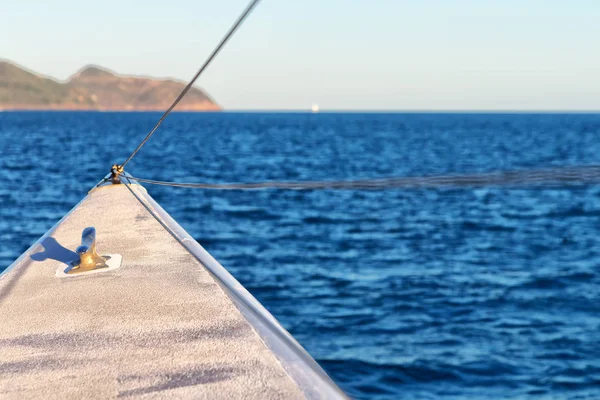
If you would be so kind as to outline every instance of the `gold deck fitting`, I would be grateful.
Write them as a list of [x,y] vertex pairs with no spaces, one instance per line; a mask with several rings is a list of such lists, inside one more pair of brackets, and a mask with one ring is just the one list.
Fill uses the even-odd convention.
[[96,231],[94,227],[86,227],[82,233],[82,244],[75,250],[80,257],[79,263],[74,265],[66,274],[75,274],[108,267],[106,263],[107,259],[106,257],[99,256],[96,251]]
[[124,173],[124,168],[122,165],[114,164],[111,168],[111,182],[114,184],[120,184],[121,182],[120,176]]

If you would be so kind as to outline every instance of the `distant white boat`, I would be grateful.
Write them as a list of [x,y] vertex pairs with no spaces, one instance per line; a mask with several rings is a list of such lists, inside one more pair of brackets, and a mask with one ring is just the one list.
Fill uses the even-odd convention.
[[319,111],[319,105],[315,103],[312,106],[312,112],[314,113],[318,113]]

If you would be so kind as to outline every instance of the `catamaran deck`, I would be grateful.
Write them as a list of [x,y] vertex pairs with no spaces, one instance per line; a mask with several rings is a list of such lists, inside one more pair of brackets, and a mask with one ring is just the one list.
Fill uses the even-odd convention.
[[[145,397],[154,398],[330,398],[344,396],[318,366],[254,299],[234,280],[149,197],[140,185],[131,185],[139,200],[123,185],[110,185],[94,189],[57,227],[24,254],[0,280],[0,398],[21,398]],[[64,262],[80,244],[82,230],[90,225],[97,229],[98,254],[118,254],[123,257],[120,268],[95,274],[57,277],[56,272],[67,267]]]

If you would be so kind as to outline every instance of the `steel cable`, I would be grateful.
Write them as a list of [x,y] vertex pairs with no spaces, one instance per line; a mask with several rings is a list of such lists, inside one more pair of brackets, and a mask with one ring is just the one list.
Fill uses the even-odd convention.
[[276,181],[254,182],[224,183],[182,183],[147,179],[130,176],[129,179],[142,183],[165,186],[214,190],[256,190],[267,189],[312,190],[324,189],[339,190],[377,190],[397,188],[401,189],[471,187],[500,186],[556,186],[579,185],[600,183],[600,166],[592,165],[580,167],[567,167],[536,170],[519,170],[473,174],[394,177],[385,178],[339,181]]
[[229,40],[259,2],[261,0],[252,0],[217,46],[197,72],[190,82],[186,85],[182,91],[171,105],[165,112],[152,129],[140,143],[137,147],[131,154],[120,166],[122,168],[135,156],[155,132],[165,119],[181,100],[190,89],[195,82],[202,73],[209,65]]

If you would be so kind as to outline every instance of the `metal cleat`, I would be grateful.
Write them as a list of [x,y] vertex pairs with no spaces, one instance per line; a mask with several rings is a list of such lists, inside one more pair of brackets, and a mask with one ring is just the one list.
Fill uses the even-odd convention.
[[89,271],[102,268],[107,268],[108,266],[106,262],[111,257],[103,257],[97,254],[96,249],[96,231],[94,227],[86,227],[82,233],[82,244],[76,250],[76,252],[80,257],[79,263],[74,265],[66,274],[75,274]]

